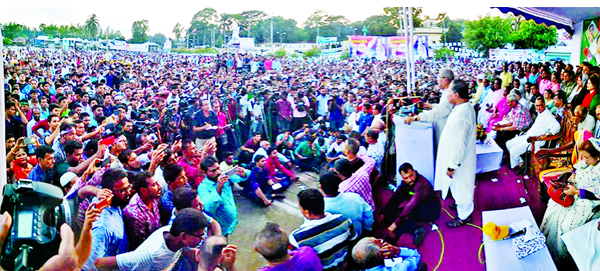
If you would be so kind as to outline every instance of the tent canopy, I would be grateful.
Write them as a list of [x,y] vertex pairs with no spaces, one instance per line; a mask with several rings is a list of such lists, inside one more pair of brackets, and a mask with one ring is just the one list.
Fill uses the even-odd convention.
[[495,7],[503,13],[512,13],[517,16],[520,15],[524,16],[527,20],[531,19],[540,24],[553,25],[560,29],[564,29],[573,34],[573,30],[574,24],[584,20],[600,16],[600,7]]

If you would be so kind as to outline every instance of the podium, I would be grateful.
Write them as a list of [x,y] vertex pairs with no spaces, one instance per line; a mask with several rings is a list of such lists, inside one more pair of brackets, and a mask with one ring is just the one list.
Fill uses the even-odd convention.
[[435,167],[434,140],[434,124],[429,122],[423,122],[417,121],[413,122],[409,125],[405,124],[402,117],[394,115],[393,120],[395,128],[395,136],[396,166],[396,183],[397,187],[401,184],[402,178],[397,169],[405,162],[410,163],[416,171],[428,180],[433,186],[434,182]]

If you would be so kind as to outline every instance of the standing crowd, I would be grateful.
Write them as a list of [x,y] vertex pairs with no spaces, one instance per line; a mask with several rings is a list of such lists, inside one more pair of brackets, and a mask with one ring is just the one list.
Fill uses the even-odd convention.
[[[420,61],[417,65],[417,87],[413,93],[406,92],[405,66],[402,62],[365,60],[298,60],[235,54],[204,56],[36,50],[28,48],[10,48],[4,52],[7,165],[10,184],[22,179],[53,184],[63,189],[66,199],[74,203],[78,222],[70,227],[79,238],[71,269],[170,270],[233,270],[237,247],[227,242],[238,226],[238,194],[248,197],[256,205],[267,208],[306,172],[319,173],[319,189],[304,189],[298,195],[299,208],[305,219],[298,229],[286,234],[277,223],[269,223],[256,234],[254,249],[270,263],[263,270],[427,270],[417,249],[395,246],[400,234],[411,233],[416,248],[423,243],[426,225],[440,218],[441,202],[434,190],[441,190],[444,200],[451,190],[458,216],[447,225],[454,228],[469,223],[474,207],[476,126],[478,122],[505,151],[511,166],[526,170],[528,158],[520,158],[529,148],[535,161],[549,160],[539,152],[548,148],[577,149],[580,164],[566,193],[577,197],[571,208],[550,203],[542,227],[555,257],[563,257],[565,247],[557,236],[585,220],[575,212],[588,211],[599,204],[598,137],[600,133],[598,101],[598,68],[585,63],[577,69],[561,63],[494,63],[483,61]],[[390,117],[408,112],[422,113],[405,117],[405,122],[434,121],[437,156],[435,187],[408,163],[396,164],[386,159],[395,148]],[[388,202],[382,202],[377,189],[390,187],[397,171],[403,179]],[[544,145],[548,137],[557,135],[558,145]],[[377,224],[387,229],[381,237],[374,229]],[[390,266],[384,265],[384,259],[402,258]],[[565,217],[575,221],[567,227]]]

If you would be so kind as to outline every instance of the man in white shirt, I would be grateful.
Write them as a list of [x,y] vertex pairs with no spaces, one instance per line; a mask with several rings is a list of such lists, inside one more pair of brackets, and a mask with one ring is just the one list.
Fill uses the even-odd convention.
[[577,130],[586,130],[592,133],[594,132],[594,128],[595,124],[594,117],[589,114],[588,113],[588,109],[582,106],[583,105],[579,105],[574,109],[573,114],[573,116],[576,120],[577,126]]
[[187,208],[178,212],[173,224],[160,228],[150,235],[136,250],[114,256],[97,259],[95,262],[96,267],[100,269],[138,270],[152,271],[157,270],[164,270],[178,258],[178,251],[186,247],[195,248],[204,237],[204,231],[208,222],[200,210],[192,208]]
[[[511,168],[515,168],[517,165],[522,166],[523,162],[521,155],[526,152],[530,145],[527,138],[541,136],[547,134],[557,134],[560,130],[560,124],[548,109],[546,109],[544,100],[541,96],[535,99],[535,107],[538,115],[531,127],[524,135],[514,137],[514,138],[506,142],[506,146],[509,151]],[[543,141],[536,142],[536,152],[543,145]]]

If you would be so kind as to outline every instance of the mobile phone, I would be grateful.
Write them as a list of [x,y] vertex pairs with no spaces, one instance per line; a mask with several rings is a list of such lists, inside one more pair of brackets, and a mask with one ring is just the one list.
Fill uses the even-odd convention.
[[149,140],[154,142],[158,141],[158,138],[156,134],[150,134],[149,136]]
[[110,137],[103,139],[99,141],[99,144],[104,145],[111,145],[113,144],[115,139],[114,136],[110,136]]
[[237,172],[237,168],[239,167],[236,166],[232,168],[228,171],[223,174],[227,176],[230,177],[236,173]]
[[112,201],[112,197],[105,197],[105,198],[96,203],[95,202],[95,207],[99,209],[102,209],[110,205]]
[[109,158],[111,157],[108,157],[102,161],[101,167],[105,167],[109,165],[111,159]]
[[25,145],[31,145],[35,143],[37,141],[35,136],[32,136],[28,137],[23,141]]

